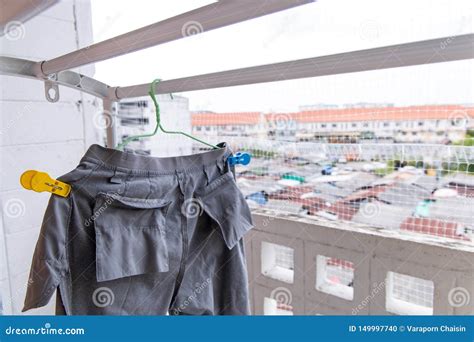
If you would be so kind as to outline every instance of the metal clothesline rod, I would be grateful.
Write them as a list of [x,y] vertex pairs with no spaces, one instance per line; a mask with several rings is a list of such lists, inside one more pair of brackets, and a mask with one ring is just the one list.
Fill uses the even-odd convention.
[[[244,68],[162,81],[157,87],[157,94],[173,93],[252,84],[340,74],[347,73],[375,70],[462,60],[474,58],[474,34],[462,35],[369,49],[285,62]],[[115,101],[126,98],[130,98],[147,95],[149,88],[149,83],[131,86],[110,88],[110,95]]]
[[[170,80],[161,81],[157,87],[157,94],[173,93],[242,85],[295,79],[383,69],[462,60],[474,58],[474,34],[462,35],[357,51],[272,64],[219,72]],[[148,95],[149,84],[144,84],[122,87],[111,87],[92,78],[70,71],[64,71],[58,73],[56,78],[51,81],[60,85],[76,89],[111,101]],[[32,61],[8,57],[0,57],[0,74],[18,76],[43,80],[43,78],[35,74],[36,63]]]
[[38,71],[44,76],[81,66],[98,62],[186,37],[193,34],[208,31],[295,7],[313,2],[315,0],[282,0],[262,1],[222,0],[220,1],[188,12],[115,37],[83,48],[41,63]]

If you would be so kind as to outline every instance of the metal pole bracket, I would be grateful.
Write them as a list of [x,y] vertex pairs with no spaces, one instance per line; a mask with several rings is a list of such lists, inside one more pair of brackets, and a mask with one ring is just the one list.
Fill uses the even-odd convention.
[[48,101],[52,103],[58,102],[60,97],[59,88],[57,83],[57,74],[53,74],[47,77],[49,78],[45,81],[45,96],[47,100]]

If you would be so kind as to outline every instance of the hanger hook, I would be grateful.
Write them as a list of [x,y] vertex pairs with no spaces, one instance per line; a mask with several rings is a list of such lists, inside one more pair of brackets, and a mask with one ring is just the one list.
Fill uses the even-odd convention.
[[156,98],[156,86],[162,79],[155,79],[150,83],[149,96],[151,97],[155,107],[156,117],[156,125],[154,131],[148,134],[140,135],[130,136],[125,139],[119,144],[117,145],[117,149],[121,150],[130,142],[136,139],[153,136],[157,133],[159,129],[163,132],[169,134],[180,134],[206,145],[215,149],[218,149],[219,147],[208,143],[191,135],[184,132],[178,131],[171,131],[165,130],[161,124],[160,109],[159,104]]

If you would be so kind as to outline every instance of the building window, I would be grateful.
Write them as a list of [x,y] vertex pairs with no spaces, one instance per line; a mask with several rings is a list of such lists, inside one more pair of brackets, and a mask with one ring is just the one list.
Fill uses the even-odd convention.
[[418,121],[418,126],[423,126],[424,124],[424,122],[420,121],[419,123]]
[[149,119],[147,118],[139,117],[137,118],[122,118],[120,122],[122,126],[141,126],[146,125],[149,123]]
[[357,128],[357,123],[352,123],[352,125],[351,126],[355,128],[356,126]]
[[460,127],[464,126],[467,122],[466,121],[468,120],[460,118],[456,118],[452,120],[451,121],[451,125],[454,126]]
[[389,127],[390,123],[388,122],[384,122],[383,125],[385,127]]
[[338,127],[337,126],[337,124],[333,123],[332,126],[334,128]]
[[119,105],[119,109],[126,109],[143,108],[147,108],[148,106],[148,101],[142,100],[141,101],[125,102],[120,102]]

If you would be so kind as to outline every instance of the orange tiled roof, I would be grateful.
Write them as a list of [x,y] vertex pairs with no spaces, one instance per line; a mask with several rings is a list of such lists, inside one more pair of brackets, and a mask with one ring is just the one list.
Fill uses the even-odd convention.
[[255,125],[259,123],[260,117],[261,112],[236,112],[234,113],[193,113],[191,117],[192,126],[221,125]]
[[[412,120],[443,119],[451,119],[474,118],[474,107],[467,107],[460,105],[429,105],[425,106],[395,107],[355,108],[331,109],[305,110],[299,112],[291,113],[274,113],[264,114],[265,120],[271,122],[283,122],[292,120],[300,123],[323,122],[373,121],[401,121]],[[198,113],[192,114],[192,126],[215,125],[253,125],[258,124],[260,117],[260,113],[256,112],[240,112],[236,113]]]
[[432,119],[456,119],[466,117],[474,118],[474,108],[454,105],[448,105],[444,106],[422,106],[400,107],[372,108],[327,109],[307,111],[301,111],[292,115],[293,120],[300,122],[336,122],[359,121],[381,121],[385,120],[392,121],[398,121]]

